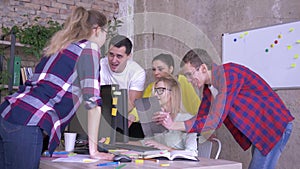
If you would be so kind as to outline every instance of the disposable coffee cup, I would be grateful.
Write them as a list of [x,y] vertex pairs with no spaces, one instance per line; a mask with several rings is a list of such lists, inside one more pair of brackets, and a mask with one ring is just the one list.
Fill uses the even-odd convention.
[[77,133],[64,133],[65,150],[65,151],[69,152],[73,152],[74,151],[76,138]]

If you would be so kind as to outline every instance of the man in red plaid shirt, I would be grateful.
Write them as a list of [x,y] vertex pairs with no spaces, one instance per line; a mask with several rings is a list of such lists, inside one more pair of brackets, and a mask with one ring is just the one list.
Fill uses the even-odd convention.
[[169,129],[176,130],[185,130],[189,132],[197,132],[201,133],[214,130],[219,128],[223,122],[235,139],[242,148],[246,151],[253,144],[252,158],[249,169],[271,169],[275,168],[277,162],[288,140],[292,130],[292,124],[291,122],[294,118],[284,104],[280,98],[264,80],[258,75],[246,67],[233,63],[229,63],[218,66],[214,64],[207,52],[202,49],[193,49],[188,52],[181,61],[182,72],[193,85],[199,89],[203,86],[203,98],[197,115],[193,118],[184,122],[173,122],[165,112],[161,112],[154,116],[154,120],[160,123]]

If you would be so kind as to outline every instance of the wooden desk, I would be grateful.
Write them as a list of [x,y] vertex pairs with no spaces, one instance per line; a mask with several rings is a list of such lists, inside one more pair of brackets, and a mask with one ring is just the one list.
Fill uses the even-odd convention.
[[[130,163],[121,163],[127,165],[121,169],[142,169],[140,168],[147,169],[161,168],[163,167],[159,165],[161,164],[169,164],[169,166],[163,168],[176,169],[183,169],[181,168],[190,169],[242,169],[242,163],[217,159],[219,160],[212,159],[200,158],[200,162],[188,161],[176,161],[160,160],[158,163],[151,161],[144,160],[144,164],[136,164],[134,161]],[[96,164],[104,162],[108,162],[106,161],[100,161],[93,163],[72,163],[56,162],[52,162],[51,159],[41,159],[39,169],[102,169],[115,168],[115,166],[100,167],[96,166]]]

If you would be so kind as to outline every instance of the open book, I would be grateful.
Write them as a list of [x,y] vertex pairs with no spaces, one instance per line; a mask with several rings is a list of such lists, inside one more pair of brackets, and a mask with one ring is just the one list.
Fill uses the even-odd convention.
[[199,160],[196,153],[194,151],[182,150],[175,150],[171,151],[163,150],[154,150],[152,151],[147,151],[143,153],[144,160],[145,159],[158,158],[165,158],[169,160],[188,160],[199,161]]

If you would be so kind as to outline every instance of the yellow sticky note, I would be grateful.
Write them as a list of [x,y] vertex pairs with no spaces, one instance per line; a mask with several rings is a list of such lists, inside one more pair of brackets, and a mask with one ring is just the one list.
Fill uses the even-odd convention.
[[292,47],[293,46],[289,45],[287,47],[288,50],[292,49]]
[[290,28],[289,31],[289,32],[293,32],[294,30],[294,28]]
[[239,38],[243,38],[244,36],[244,34],[240,34]]
[[116,97],[115,96],[112,100],[112,105],[117,105],[118,101],[118,98]]
[[106,137],[104,144],[109,144],[110,142],[110,137]]
[[294,57],[294,59],[298,59],[299,58],[299,54],[295,54]]
[[116,116],[117,114],[117,108],[112,108],[111,112],[112,116]]
[[248,35],[248,32],[244,32],[244,35]]
[[291,66],[293,68],[297,67],[296,66],[296,63],[292,63]]
[[270,47],[273,48],[274,46],[274,44],[271,44]]
[[278,36],[279,39],[283,37],[282,36],[280,33]]
[[296,43],[299,44],[300,44],[300,40],[297,40]]
[[135,163],[139,164],[143,164],[144,162],[145,161],[141,159],[137,159],[136,158]]
[[160,166],[165,167],[167,167],[171,165],[166,163],[164,164],[160,164]]
[[91,159],[83,159],[84,164],[85,163],[89,163],[94,161]]

